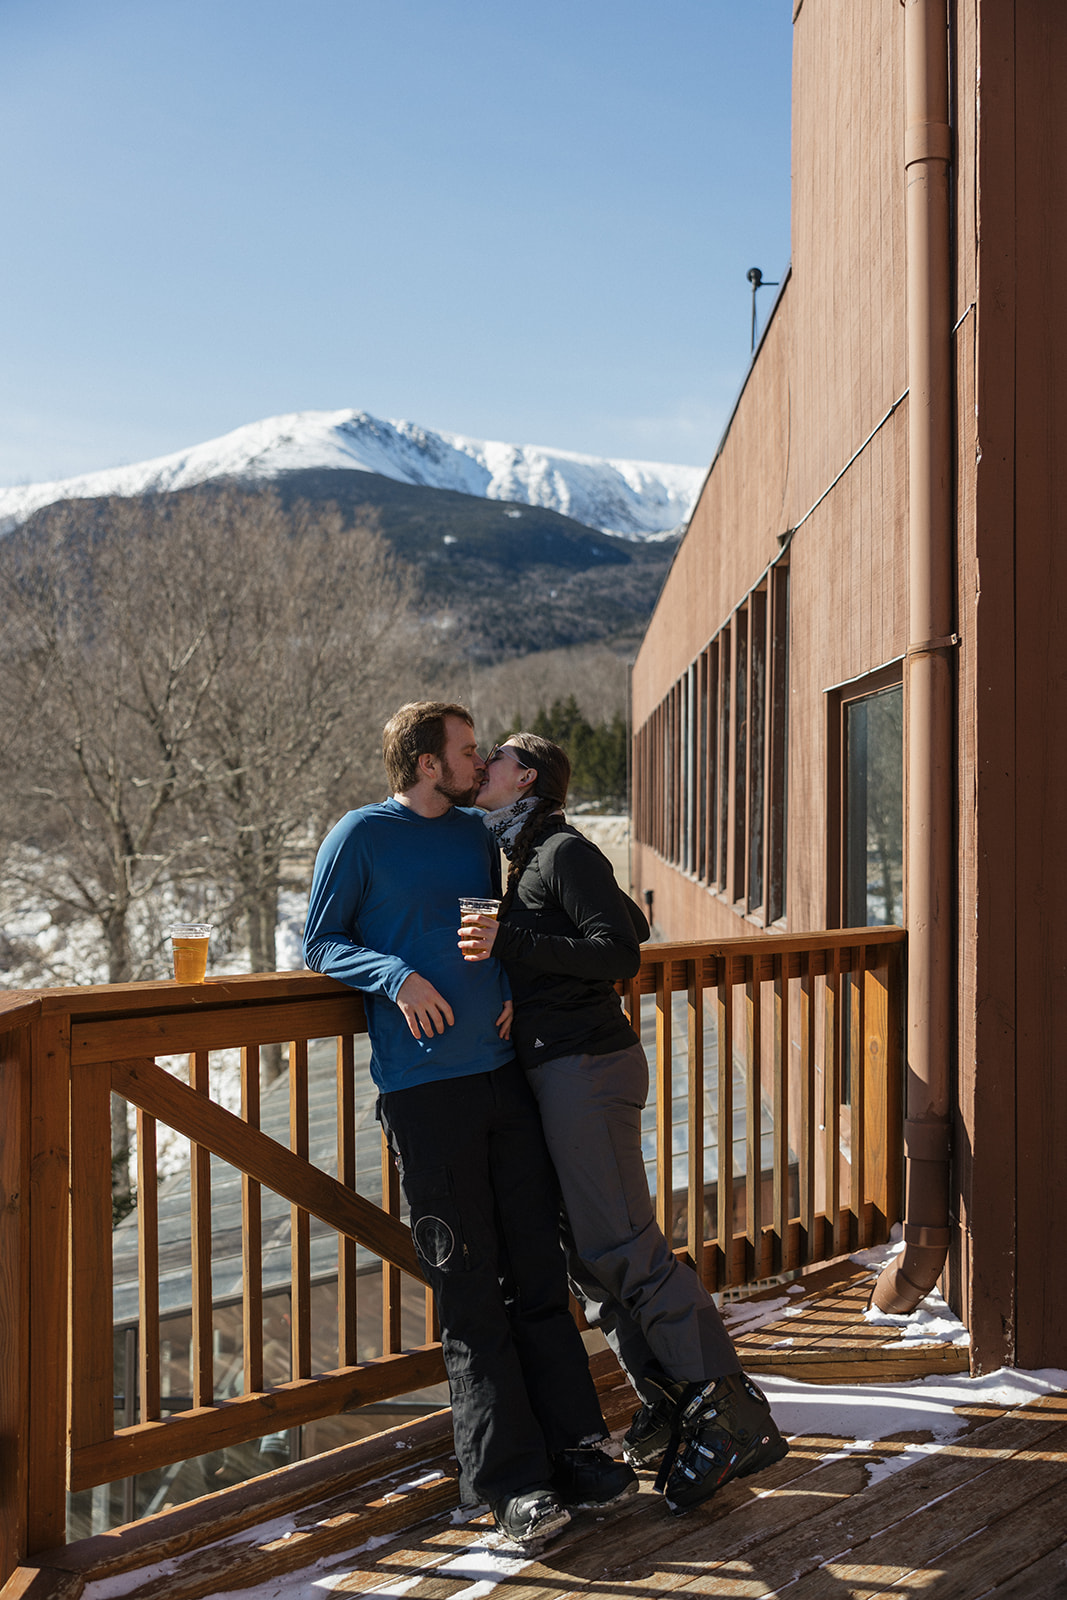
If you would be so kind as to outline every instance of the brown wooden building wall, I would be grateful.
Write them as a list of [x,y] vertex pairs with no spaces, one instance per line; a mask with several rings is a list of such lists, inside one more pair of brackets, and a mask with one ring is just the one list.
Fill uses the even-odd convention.
[[[635,888],[653,891],[656,928],[669,938],[732,936],[773,924],[799,932],[835,924],[835,777],[830,767],[836,687],[881,670],[892,680],[909,645],[903,7],[885,0],[794,2],[792,266],[634,666]],[[1067,1249],[1067,1073],[1059,1062],[1066,1034],[1067,722],[1061,616],[1067,601],[1067,314],[1060,282],[1067,256],[1067,127],[1061,96],[1067,77],[1067,7],[1059,0],[949,0],[953,126],[957,616],[958,1036],[953,1179],[959,1226],[945,1281],[952,1302],[971,1326],[977,1366],[1067,1364],[1067,1281],[1057,1268]],[[788,567],[787,723],[782,774],[774,775],[773,716],[767,711],[763,847],[777,789],[785,808],[784,904],[748,905],[736,849],[724,869],[708,845],[713,803],[698,793],[710,765],[672,771],[686,717],[704,716],[703,739],[735,804],[744,793],[736,738],[716,746],[715,683],[764,609],[749,598]],[[685,849],[686,829],[704,830],[702,850]]]

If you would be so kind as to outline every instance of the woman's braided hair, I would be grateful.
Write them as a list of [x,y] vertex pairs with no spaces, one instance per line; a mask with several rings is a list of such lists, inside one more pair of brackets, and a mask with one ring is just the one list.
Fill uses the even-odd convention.
[[564,807],[571,775],[571,763],[565,751],[552,741],[535,734],[520,732],[508,736],[508,743],[518,749],[538,775],[531,791],[538,803],[531,811],[518,835],[512,849],[505,892],[505,900],[510,900],[543,830],[543,825],[547,818]]

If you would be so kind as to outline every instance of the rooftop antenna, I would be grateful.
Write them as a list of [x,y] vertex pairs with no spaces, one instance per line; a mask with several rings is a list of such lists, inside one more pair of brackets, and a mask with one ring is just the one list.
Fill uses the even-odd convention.
[[747,274],[747,278],[752,287],[751,338],[750,352],[754,352],[756,331],[756,299],[757,291],[762,287],[779,286],[777,280],[765,280],[759,267],[752,267]]

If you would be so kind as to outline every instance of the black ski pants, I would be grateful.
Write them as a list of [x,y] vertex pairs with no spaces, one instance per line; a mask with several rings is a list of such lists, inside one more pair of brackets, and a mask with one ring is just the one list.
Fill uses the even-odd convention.
[[566,1270],[559,1239],[560,1200],[536,1105],[521,1069],[513,1062],[494,1071],[433,1082],[380,1096],[379,1115],[400,1169],[416,1249],[436,1298],[451,1396],[462,1504],[491,1504],[550,1480],[554,1454],[580,1443],[603,1440],[607,1433],[579,1332],[569,1312]]

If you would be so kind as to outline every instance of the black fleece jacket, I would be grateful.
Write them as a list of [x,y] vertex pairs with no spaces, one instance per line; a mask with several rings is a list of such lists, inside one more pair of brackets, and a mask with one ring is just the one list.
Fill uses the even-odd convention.
[[502,913],[494,950],[508,974],[515,1008],[512,1037],[520,1064],[527,1068],[569,1054],[608,1054],[637,1042],[637,1036],[626,1020],[613,982],[635,975],[640,965],[640,941],[649,935],[648,924],[638,906],[618,887],[609,861],[600,850],[560,817],[550,819]]

